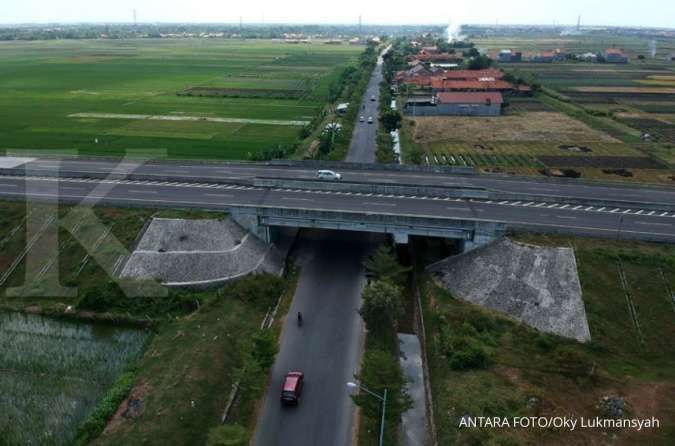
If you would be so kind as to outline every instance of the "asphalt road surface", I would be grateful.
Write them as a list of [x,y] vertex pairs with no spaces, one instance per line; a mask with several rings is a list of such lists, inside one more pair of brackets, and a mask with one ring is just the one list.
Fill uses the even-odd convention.
[[[351,444],[352,434],[353,405],[346,382],[352,380],[360,359],[363,332],[361,319],[358,310],[360,306],[360,292],[364,282],[362,263],[373,242],[372,236],[360,233],[343,233],[328,231],[305,231],[300,240],[299,259],[302,269],[297,289],[282,336],[281,345],[272,373],[271,382],[258,424],[255,440],[256,446],[347,446]],[[282,407],[278,399],[285,374],[293,369],[305,372],[305,386],[298,407]],[[303,315],[303,327],[297,327],[296,316],[299,310]]]
[[175,183],[136,181],[107,181],[75,179],[68,180],[51,178],[37,179],[14,177],[0,177],[0,199],[22,199],[29,198],[51,201],[57,200],[70,203],[83,201],[96,204],[225,210],[235,206],[287,209],[338,211],[367,215],[394,215],[453,220],[467,220],[504,223],[509,227],[607,237],[643,239],[675,242],[675,213],[638,209],[617,209],[539,202],[497,202],[481,200],[464,200],[370,194],[330,193],[281,189],[274,189],[202,183]]
[[[358,117],[363,116],[366,122],[361,122],[358,118],[354,128],[346,161],[350,162],[375,163],[376,139],[376,134],[378,123],[379,89],[383,78],[382,70],[383,61],[381,56],[379,56],[363,97],[362,102],[359,106],[359,112]],[[373,123],[368,123],[368,117],[373,117]]]
[[[386,184],[405,184],[451,186],[471,186],[506,192],[574,198],[621,200],[648,203],[658,203],[675,204],[675,187],[667,187],[655,188],[642,185],[632,185],[596,184],[577,181],[551,181],[484,174],[480,175],[437,174],[429,172],[345,169],[340,171],[343,175],[343,181],[353,181]],[[271,166],[263,164],[230,164],[224,163],[206,164],[192,163],[188,161],[176,163],[161,162],[137,165],[127,162],[119,164],[114,162],[102,160],[81,160],[75,159],[59,160],[43,158],[27,163],[24,167],[35,174],[51,173],[57,170],[67,171],[76,176],[99,175],[109,173],[115,170],[124,171],[130,170],[135,174],[151,178],[165,178],[169,177],[184,178],[199,182],[238,180],[259,177],[267,177],[297,179],[314,179],[317,169],[309,167]]]

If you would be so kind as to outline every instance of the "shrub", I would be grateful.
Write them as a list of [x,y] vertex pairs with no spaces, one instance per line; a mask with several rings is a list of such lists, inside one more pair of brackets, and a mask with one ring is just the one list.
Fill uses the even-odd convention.
[[244,446],[246,443],[246,430],[243,426],[236,424],[228,424],[212,428],[209,432],[207,442],[207,446]]
[[280,292],[284,285],[284,280],[276,276],[265,274],[260,275],[251,275],[244,278],[227,286],[220,291],[219,295],[236,299],[261,309],[267,309],[275,304]]
[[545,333],[539,333],[535,338],[534,342],[537,347],[541,350],[545,352],[549,352],[553,350],[556,345],[556,341],[554,337]]
[[105,395],[94,410],[78,429],[77,435],[74,444],[77,446],[83,446],[89,444],[93,439],[97,438],[106,426],[109,420],[114,414],[121,403],[127,396],[132,389],[135,376],[135,369],[121,375]]
[[447,352],[449,359],[449,364],[452,369],[457,370],[464,370],[489,367],[491,359],[489,354],[483,346],[476,340],[468,338],[461,337],[455,339],[451,346],[451,350]]
[[190,293],[175,291],[169,291],[167,296],[155,296],[157,284],[148,282],[147,285],[148,293],[143,296],[143,288],[146,284],[139,282],[135,282],[137,296],[127,296],[114,281],[109,280],[86,290],[75,305],[77,309],[101,312],[120,312],[152,317],[157,316],[164,316],[168,314],[187,313],[195,310],[198,305],[199,298]]
[[278,350],[277,341],[273,331],[269,330],[264,330],[256,333],[252,338],[254,346],[253,355],[254,359],[264,368],[268,368],[272,366],[276,354]]

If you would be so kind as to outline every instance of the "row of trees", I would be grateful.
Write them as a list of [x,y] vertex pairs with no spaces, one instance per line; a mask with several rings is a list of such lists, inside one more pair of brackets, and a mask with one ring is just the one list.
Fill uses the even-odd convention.
[[[367,347],[364,356],[361,372],[357,377],[367,388],[381,395],[387,388],[388,395],[386,411],[385,444],[394,444],[398,433],[394,427],[398,424],[401,414],[410,407],[411,401],[405,390],[406,381],[399,366],[397,335],[398,320],[403,316],[404,309],[403,287],[407,279],[410,268],[401,265],[390,247],[382,246],[364,263],[370,280],[363,292],[363,302],[360,312],[366,324],[368,331]],[[364,415],[374,427],[378,421],[380,414],[379,401],[369,395],[361,394],[353,397],[354,401],[362,408]]]

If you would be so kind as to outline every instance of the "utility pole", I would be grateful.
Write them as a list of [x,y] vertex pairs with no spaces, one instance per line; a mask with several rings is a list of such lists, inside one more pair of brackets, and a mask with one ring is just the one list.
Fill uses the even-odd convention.
[[360,37],[362,34],[362,15],[359,15],[358,22],[358,31]]
[[578,18],[577,27],[577,31],[580,31],[581,17],[581,15],[579,15]]
[[137,24],[137,14],[136,9],[133,9],[133,18],[134,26],[138,25]]

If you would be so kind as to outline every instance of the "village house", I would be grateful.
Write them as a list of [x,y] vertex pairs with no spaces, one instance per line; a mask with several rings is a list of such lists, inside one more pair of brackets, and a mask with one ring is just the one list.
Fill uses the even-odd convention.
[[404,109],[404,113],[408,115],[419,116],[497,116],[501,115],[501,109],[503,102],[502,95],[498,92],[442,92],[432,96],[416,97],[412,97],[407,100]]
[[566,57],[566,53],[559,49],[554,50],[556,51],[548,51],[539,53],[534,55],[530,57],[530,62],[541,63],[545,63],[560,62],[564,61]]
[[622,50],[614,48],[610,48],[605,50],[604,55],[605,61],[608,63],[624,64],[628,63],[629,59]]
[[433,92],[442,92],[463,91],[467,92],[476,91],[495,91],[503,93],[509,93],[513,91],[514,87],[510,82],[499,80],[490,77],[488,78],[482,78],[466,80],[452,80],[441,78],[431,78],[431,88]]
[[517,51],[513,51],[509,49],[502,49],[497,55],[497,60],[503,63],[507,63],[522,62],[522,52]]
[[598,59],[597,54],[591,52],[587,52],[582,54],[577,54],[577,59],[581,61],[596,63]]

